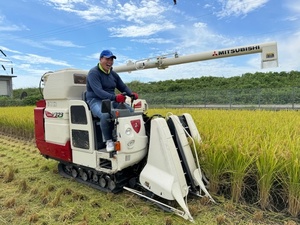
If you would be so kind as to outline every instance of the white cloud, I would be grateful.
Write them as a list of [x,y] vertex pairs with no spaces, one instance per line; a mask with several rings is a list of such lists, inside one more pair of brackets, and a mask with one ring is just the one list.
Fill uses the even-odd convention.
[[192,53],[191,51],[196,52],[202,52],[208,50],[212,50],[212,48],[216,48],[220,46],[224,46],[232,44],[233,40],[225,37],[223,35],[216,33],[209,28],[206,23],[200,22],[196,22],[190,27],[179,27],[176,29],[184,29],[185,31],[186,32],[179,33],[181,37],[177,37],[181,40],[181,43],[176,46],[179,52],[183,51],[187,53],[188,52],[185,51],[190,50],[188,53]]
[[4,46],[0,46],[0,49],[4,51],[5,53],[8,52],[12,53],[21,54],[21,52],[11,49],[8,48]]
[[142,37],[149,36],[161,31],[165,31],[166,30],[175,28],[175,24],[174,26],[172,23],[165,22],[163,27],[161,24],[150,24],[142,26],[139,26],[133,25],[125,27],[126,26],[119,28],[114,27],[107,29],[113,34],[110,36],[115,37]]
[[147,21],[151,21],[161,19],[163,18],[161,16],[166,9],[166,7],[161,4],[159,0],[143,0],[138,4],[134,3],[130,1],[131,2],[126,2],[124,5],[118,4],[116,12],[116,14],[118,14],[120,18],[127,21],[131,21],[144,24],[146,20]]
[[29,39],[21,38],[16,38],[14,39],[21,43],[32,47],[34,48],[47,49],[49,49],[41,42],[37,42],[39,41]]
[[295,13],[300,13],[300,6],[299,1],[291,0],[285,0],[284,3],[288,9]]
[[49,41],[44,41],[44,43],[57,46],[68,47],[82,48],[84,46],[81,46],[74,44],[70,41],[58,40],[47,40]]
[[286,7],[290,12],[289,16],[286,17],[285,20],[290,22],[294,22],[299,24],[300,20],[299,14],[300,12],[300,6],[299,2],[292,0],[287,0],[285,1],[284,2],[284,7]]
[[84,19],[88,21],[93,21],[102,19],[103,20],[109,20],[112,13],[111,11],[103,1],[99,2],[102,3],[102,7],[99,6],[87,0],[48,0],[44,2],[58,10],[65,11],[71,13],[73,13]]
[[[162,31],[173,29],[175,26],[172,22],[165,18],[164,13],[170,9],[160,0],[127,1],[123,3],[118,0],[106,0],[102,1],[82,0],[47,0],[45,3],[55,8],[56,9],[74,14],[88,21],[112,21],[110,22],[118,21],[117,25],[113,24],[108,25],[107,30],[111,33],[110,37],[147,37]],[[161,23],[163,20],[163,26]],[[132,24],[128,24],[129,21]]]
[[142,0],[138,2],[129,1],[122,4],[117,0],[94,1],[84,0],[48,0],[44,2],[58,10],[64,11],[75,14],[84,19],[88,21],[94,21],[101,20],[103,21],[119,19],[126,21],[131,21],[137,23],[143,23],[147,20],[159,19],[160,15],[167,9],[161,4],[160,0]]
[[[58,68],[58,69],[71,67],[72,66],[65,61],[52,59],[51,57],[45,57],[33,54],[19,54],[11,56],[11,58],[18,62],[14,64],[14,73],[18,77],[13,79],[13,87],[14,89],[30,87],[37,87],[39,84],[41,76],[46,72],[54,69],[54,67]],[[53,69],[49,69],[50,66]]]
[[104,21],[107,20],[111,20],[114,18],[110,15],[112,15],[112,13],[108,8],[100,7],[95,5],[91,5],[88,9],[84,10],[76,9],[77,10],[72,9],[72,11],[70,8],[69,12],[72,12],[85,19],[88,21],[95,21],[100,20]]
[[17,73],[17,77],[15,78],[13,78],[13,89],[33,87],[38,87],[40,80],[42,76],[45,72],[49,71],[49,69],[45,68],[42,69],[38,68],[34,65],[29,64],[25,63],[26,64],[18,64],[14,69],[16,75]]
[[10,21],[7,21],[6,17],[2,15],[0,15],[0,32],[7,32],[16,31],[29,30],[26,26],[22,25],[11,24]]
[[264,6],[269,0],[220,0],[220,2],[222,5],[222,10],[216,14],[220,17],[225,17],[233,15],[237,16],[244,15],[245,15],[252,11]]
[[1,32],[5,31],[3,32],[11,31],[15,31],[28,30],[25,26],[11,25],[6,25],[0,24],[0,30]]
[[154,43],[159,44],[165,44],[174,43],[174,41],[172,40],[160,38],[149,38],[145,39],[133,39],[130,41],[136,42],[148,44]]
[[299,20],[298,16],[288,16],[290,17],[286,17],[285,20],[286,21],[288,21],[293,22]]
[[[300,59],[300,31],[299,29],[298,33],[295,33],[289,37],[283,39],[278,42],[278,51],[279,63],[279,67],[284,70],[300,70],[299,57]],[[285,68],[282,67],[282,65],[285,65]]]
[[10,58],[12,58],[18,60],[19,60],[22,62],[27,62],[31,64],[49,64],[53,65],[69,67],[71,65],[67,63],[67,62],[59,60],[55,60],[49,57],[46,57],[33,54],[29,54],[25,55],[15,55]]

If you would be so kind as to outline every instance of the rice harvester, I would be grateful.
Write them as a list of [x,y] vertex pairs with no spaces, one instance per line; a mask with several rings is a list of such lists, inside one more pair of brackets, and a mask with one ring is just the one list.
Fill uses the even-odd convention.
[[[34,110],[35,128],[35,138],[37,147],[43,156],[58,161],[58,172],[63,176],[91,186],[102,191],[116,193],[124,189],[151,201],[167,211],[173,212],[187,220],[194,220],[189,210],[186,199],[188,195],[192,194],[200,197],[205,196],[214,201],[207,189],[209,182],[201,170],[197,152],[195,146],[201,142],[201,138],[192,116],[188,112],[181,115],[169,114],[165,116],[155,115],[150,117],[145,114],[148,108],[147,102],[142,99],[134,100],[128,97],[129,101],[133,101],[134,113],[122,107],[114,109],[108,99],[103,104],[102,111],[110,114],[110,122],[114,124],[113,135],[114,151],[107,152],[103,141],[99,124],[99,119],[93,116],[85,99],[87,71],[78,69],[65,69],[46,73],[40,79],[43,84],[43,99],[37,102]],[[217,58],[262,52],[262,66],[268,62],[277,62],[277,46],[274,42],[270,43],[231,48],[184,56],[175,55],[171,59],[164,56],[129,63],[125,65],[114,67],[115,71],[119,73],[143,69],[155,68],[164,69],[168,66]],[[174,207],[168,204],[167,201],[175,201],[179,207]]]

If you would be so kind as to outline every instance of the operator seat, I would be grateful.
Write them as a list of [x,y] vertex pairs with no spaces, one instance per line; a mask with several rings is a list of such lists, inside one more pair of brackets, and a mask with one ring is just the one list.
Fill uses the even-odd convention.
[[92,116],[94,132],[95,144],[95,149],[100,149],[105,148],[106,145],[105,144],[103,141],[102,136],[102,132],[100,126],[100,118],[94,115],[93,114],[90,110],[90,108],[86,100],[86,92],[88,91],[84,91],[82,94],[82,99],[87,105],[90,112]]

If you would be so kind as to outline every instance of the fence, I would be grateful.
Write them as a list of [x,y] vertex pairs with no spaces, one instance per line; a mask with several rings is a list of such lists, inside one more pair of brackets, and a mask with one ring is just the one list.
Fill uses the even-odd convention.
[[[229,109],[242,108],[255,109],[259,108],[276,109],[300,109],[300,87],[288,87],[286,88],[267,88],[245,89],[215,90],[206,90],[171,92],[141,93],[139,93],[140,98],[145,99],[151,108],[158,107],[172,108],[177,107],[204,108],[224,108]],[[34,105],[37,100],[40,99],[40,95],[38,96],[29,96],[23,99],[12,99],[10,98],[0,99],[0,106],[17,106]]]
[[244,108],[255,109],[259,108],[276,109],[300,109],[300,87],[289,87],[287,88],[268,88],[246,89],[217,90],[205,90],[178,92],[143,93],[140,94],[141,98],[146,99],[147,103],[152,107],[181,107],[204,108]]

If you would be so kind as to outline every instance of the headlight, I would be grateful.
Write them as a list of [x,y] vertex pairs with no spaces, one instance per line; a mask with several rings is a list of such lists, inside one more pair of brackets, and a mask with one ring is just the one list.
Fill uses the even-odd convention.
[[132,131],[132,129],[131,128],[127,128],[125,131],[126,135],[131,135]]

